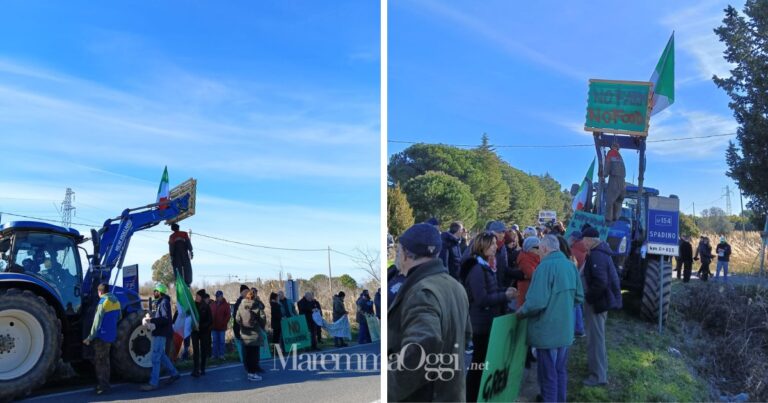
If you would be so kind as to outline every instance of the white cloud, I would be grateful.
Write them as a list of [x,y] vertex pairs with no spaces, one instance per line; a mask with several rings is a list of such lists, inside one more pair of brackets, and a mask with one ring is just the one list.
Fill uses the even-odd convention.
[[470,15],[464,10],[458,10],[449,6],[444,2],[429,0],[424,0],[411,3],[416,4],[428,9],[432,13],[459,25],[493,43],[511,56],[528,60],[570,78],[582,81],[589,75],[584,72],[578,71],[571,66],[547,55],[519,41],[512,39],[516,37],[495,28],[491,25]]
[[[649,135],[649,141],[683,137],[698,137],[736,132],[738,125],[733,118],[709,112],[677,108],[673,113],[668,109],[653,118]],[[734,137],[725,136],[669,142],[649,142],[647,150],[660,156],[673,158],[675,161],[703,159],[717,154],[724,155],[726,144]]]
[[[700,81],[710,81],[713,75],[724,77],[729,76],[732,65],[723,58],[725,46],[713,31],[716,27],[722,24],[724,4],[720,1],[707,1],[685,8],[677,10],[664,17],[661,21],[662,25],[675,31],[676,41],[676,50],[681,50],[692,56],[696,63],[696,71],[695,76],[685,77],[685,69],[682,70],[683,75],[679,76],[678,85]],[[678,67],[682,66],[678,63]]]

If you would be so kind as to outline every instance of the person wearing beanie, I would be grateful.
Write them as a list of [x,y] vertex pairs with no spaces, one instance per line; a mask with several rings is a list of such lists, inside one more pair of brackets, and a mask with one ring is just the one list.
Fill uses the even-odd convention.
[[474,347],[472,359],[473,364],[467,376],[466,393],[466,401],[473,401],[477,399],[480,389],[482,370],[481,364],[485,362],[493,319],[505,313],[507,305],[517,294],[516,288],[500,286],[497,279],[499,271],[490,263],[497,255],[497,235],[493,232],[487,231],[477,235],[473,240],[470,257],[462,263],[460,274],[460,280],[467,291],[469,306],[469,312],[472,331],[472,340]]
[[225,337],[231,317],[230,305],[224,297],[224,294],[222,290],[217,290],[215,294],[215,300],[210,305],[213,323],[212,326],[212,359],[223,359],[225,351]]
[[726,241],[726,236],[720,236],[720,242],[715,249],[717,257],[716,274],[715,279],[719,278],[721,269],[723,270],[724,278],[723,276],[724,281],[727,281],[728,274],[729,258],[731,254],[731,247]]
[[195,378],[205,374],[206,363],[211,347],[211,332],[213,320],[210,306],[205,301],[207,294],[205,289],[199,289],[195,295],[195,302],[199,316],[199,324],[197,329],[193,329],[191,336],[193,352],[193,362],[194,368],[191,375]]
[[620,309],[622,305],[622,299],[618,274],[612,259],[613,253],[608,244],[600,239],[600,233],[593,227],[588,227],[582,230],[583,240],[589,252],[583,267],[582,275],[585,291],[585,302],[583,306],[585,327],[587,339],[588,377],[582,382],[588,386],[601,386],[608,384],[607,369],[607,357],[605,341],[605,327],[608,310]]
[[156,283],[153,293],[155,308],[151,317],[149,313],[142,323],[146,326],[155,328],[152,330],[151,347],[151,356],[152,368],[149,382],[141,387],[141,391],[149,391],[156,390],[159,386],[159,378],[161,366],[169,370],[172,375],[167,382],[170,384],[180,379],[180,376],[166,352],[166,340],[173,337],[171,306],[170,298],[168,295],[168,287],[162,283]]
[[[387,401],[463,401],[466,396],[465,387],[466,377],[464,360],[466,342],[471,339],[471,328],[468,315],[468,302],[465,290],[449,273],[438,257],[441,247],[440,232],[429,224],[415,224],[404,232],[398,239],[395,265],[405,279],[393,300],[389,301],[387,334],[388,344],[388,380]],[[450,377],[436,378],[427,376],[426,367],[418,364],[423,358],[423,354],[457,357],[456,368],[460,369]],[[407,348],[415,344],[422,348]]]

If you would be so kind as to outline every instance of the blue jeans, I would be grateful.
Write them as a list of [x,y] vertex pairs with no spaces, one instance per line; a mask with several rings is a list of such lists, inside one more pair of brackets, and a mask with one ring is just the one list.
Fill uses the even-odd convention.
[[544,402],[566,402],[567,380],[567,369],[568,347],[561,347],[550,349],[537,349],[537,358],[538,380],[540,387],[540,392]]
[[225,351],[225,331],[221,331],[213,330],[212,333],[212,352],[213,358],[223,358]]
[[585,333],[583,317],[583,308],[581,304],[579,304],[574,306],[575,326],[574,332],[578,335],[582,335]]
[[159,336],[153,336],[151,344],[151,355],[152,369],[149,384],[156,386],[159,384],[159,378],[161,367],[161,365],[171,371],[171,376],[178,375],[178,372],[171,361],[166,354],[166,338]]
[[717,262],[715,279],[716,278],[718,278],[720,274],[721,269],[723,269],[724,273],[724,280],[728,281],[727,280],[728,272],[729,261],[722,261],[718,260]]

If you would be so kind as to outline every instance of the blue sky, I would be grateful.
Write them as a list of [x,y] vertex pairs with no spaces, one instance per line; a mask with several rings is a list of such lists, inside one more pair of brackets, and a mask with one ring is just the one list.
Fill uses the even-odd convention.
[[[676,43],[676,103],[650,120],[649,140],[736,132],[737,125],[728,106],[729,97],[712,83],[711,75],[728,76],[729,66],[722,58],[724,48],[712,30],[721,24],[726,1],[668,1],[626,2],[604,1],[542,1],[538,2],[413,0],[389,2],[388,96],[389,140],[436,142],[451,144],[477,144],[485,131],[497,145],[538,144],[592,144],[591,134],[583,130],[589,78],[648,81],[673,29]],[[662,194],[678,194],[682,211],[691,214],[694,202],[697,214],[705,207],[726,207],[725,186],[731,186],[732,212],[739,213],[739,190],[726,174],[725,150],[729,136],[679,142],[649,143],[645,184],[661,189]],[[497,149],[503,159],[526,172],[541,174],[548,172],[566,188],[582,179],[595,153],[594,147],[560,149]],[[627,165],[628,180],[637,173],[637,154],[629,150],[623,152]],[[408,145],[388,143],[388,155],[404,150]],[[744,2],[729,3],[741,11]]]
[[[356,248],[379,248],[379,130],[379,4],[349,0],[330,3],[232,1],[228,2],[172,1],[158,3],[13,1],[4,3],[0,21],[0,93],[0,128],[3,140],[0,211],[54,219],[67,186],[75,190],[76,221],[97,226],[124,209],[154,202],[163,166],[168,165],[171,187],[190,177],[198,179],[197,215],[181,223],[184,229],[245,242],[292,248],[334,248],[350,254]],[[327,272],[327,256],[323,253],[277,252],[230,245],[194,236],[196,280],[219,281],[229,274],[245,278],[277,278],[280,268],[298,278]],[[141,282],[150,280],[150,265],[167,250],[167,234],[136,233],[125,264],[139,263]],[[333,254],[334,276],[345,272],[360,280],[368,278],[349,258]]]

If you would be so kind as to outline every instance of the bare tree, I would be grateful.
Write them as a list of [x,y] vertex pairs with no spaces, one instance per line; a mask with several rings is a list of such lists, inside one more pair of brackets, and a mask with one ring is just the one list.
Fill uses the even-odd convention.
[[380,273],[381,269],[380,254],[380,250],[372,250],[367,247],[365,249],[359,248],[355,248],[355,256],[350,256],[351,260],[359,266],[357,267],[372,276],[376,283],[380,284]]

